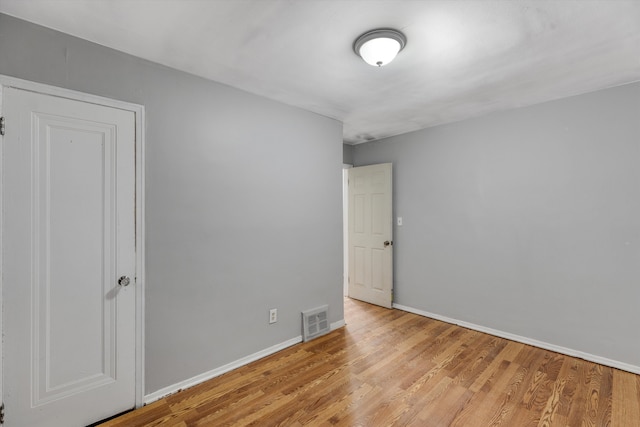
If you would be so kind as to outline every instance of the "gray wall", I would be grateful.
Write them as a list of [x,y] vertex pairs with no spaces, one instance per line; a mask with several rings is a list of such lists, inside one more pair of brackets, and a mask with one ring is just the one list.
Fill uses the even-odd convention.
[[353,146],[347,144],[343,144],[343,163],[346,164],[353,164]]
[[[146,263],[147,268],[146,317],[146,394],[301,335],[300,311],[329,303],[331,323],[342,319],[342,203],[341,199],[342,123],[183,73],[0,14],[0,74],[2,74],[145,105],[147,114]],[[279,322],[268,326],[268,308],[278,307]]]
[[395,301],[402,305],[640,366],[640,342],[638,338],[640,289],[640,87],[637,83],[437,127],[354,147],[355,166],[386,162],[394,162],[394,212],[404,218],[404,225],[394,229],[395,273]]

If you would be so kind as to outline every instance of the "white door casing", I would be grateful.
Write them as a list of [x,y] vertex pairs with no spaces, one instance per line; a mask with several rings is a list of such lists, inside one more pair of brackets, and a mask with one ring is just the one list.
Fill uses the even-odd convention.
[[349,169],[349,204],[348,208],[349,224],[349,297],[361,300],[388,308],[392,307],[393,275],[392,178],[392,163],[386,163]]
[[[6,134],[2,141],[2,264],[3,400],[5,404],[5,426],[55,426],[85,425],[142,404],[142,291],[141,238],[142,224],[138,224],[141,192],[140,168],[142,107],[10,79],[17,87],[2,86],[2,114],[6,122]],[[120,276],[129,276],[130,284],[124,287],[117,283]]]
[[348,262],[349,258],[348,253],[349,249],[348,244],[348,235],[349,231],[348,220],[348,193],[349,195],[348,186],[348,174],[347,169],[354,167],[349,164],[343,164],[343,296],[348,296],[348,286],[349,264]]

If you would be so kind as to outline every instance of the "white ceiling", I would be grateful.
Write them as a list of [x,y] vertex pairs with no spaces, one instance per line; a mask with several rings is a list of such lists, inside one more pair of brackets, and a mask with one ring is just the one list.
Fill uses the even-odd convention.
[[[0,0],[0,11],[143,58],[344,121],[344,141],[358,143],[502,110],[640,80],[640,0],[555,0],[468,1],[393,0]],[[352,52],[352,44],[359,34],[378,27],[392,27],[407,35],[407,45],[392,64],[382,68],[370,67]]]

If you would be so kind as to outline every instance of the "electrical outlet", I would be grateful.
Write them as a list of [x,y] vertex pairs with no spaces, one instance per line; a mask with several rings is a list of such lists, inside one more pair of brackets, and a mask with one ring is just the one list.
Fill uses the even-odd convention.
[[275,308],[269,310],[269,324],[272,324],[277,322],[277,309]]

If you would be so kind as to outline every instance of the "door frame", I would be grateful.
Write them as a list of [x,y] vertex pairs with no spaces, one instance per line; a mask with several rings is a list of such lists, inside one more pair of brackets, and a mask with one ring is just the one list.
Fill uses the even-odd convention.
[[348,169],[355,167],[351,164],[343,163],[342,167],[343,177],[343,188],[342,186],[343,194],[343,296],[348,297],[348,280],[349,266],[348,261],[349,261],[348,238],[349,233],[348,210],[349,197],[348,180]]
[[[135,299],[135,352],[136,356],[135,365],[135,407],[141,407],[144,402],[144,380],[145,376],[144,363],[145,306],[144,302],[145,274],[145,217],[144,213],[145,199],[145,106],[99,96],[25,80],[0,74],[0,118],[3,114],[2,100],[4,88],[14,88],[67,99],[95,104],[123,110],[133,112],[135,117],[135,250],[136,254]],[[0,398],[4,398],[3,379],[4,370],[3,361],[3,344],[0,338]],[[3,303],[2,299],[3,282],[0,274],[0,334],[3,334]],[[2,176],[0,172],[0,225],[3,220],[2,194],[3,188]],[[4,137],[0,135],[0,166],[3,158]],[[4,242],[1,234],[2,230],[0,226],[0,260],[2,260]],[[9,122],[5,126],[12,126]]]

